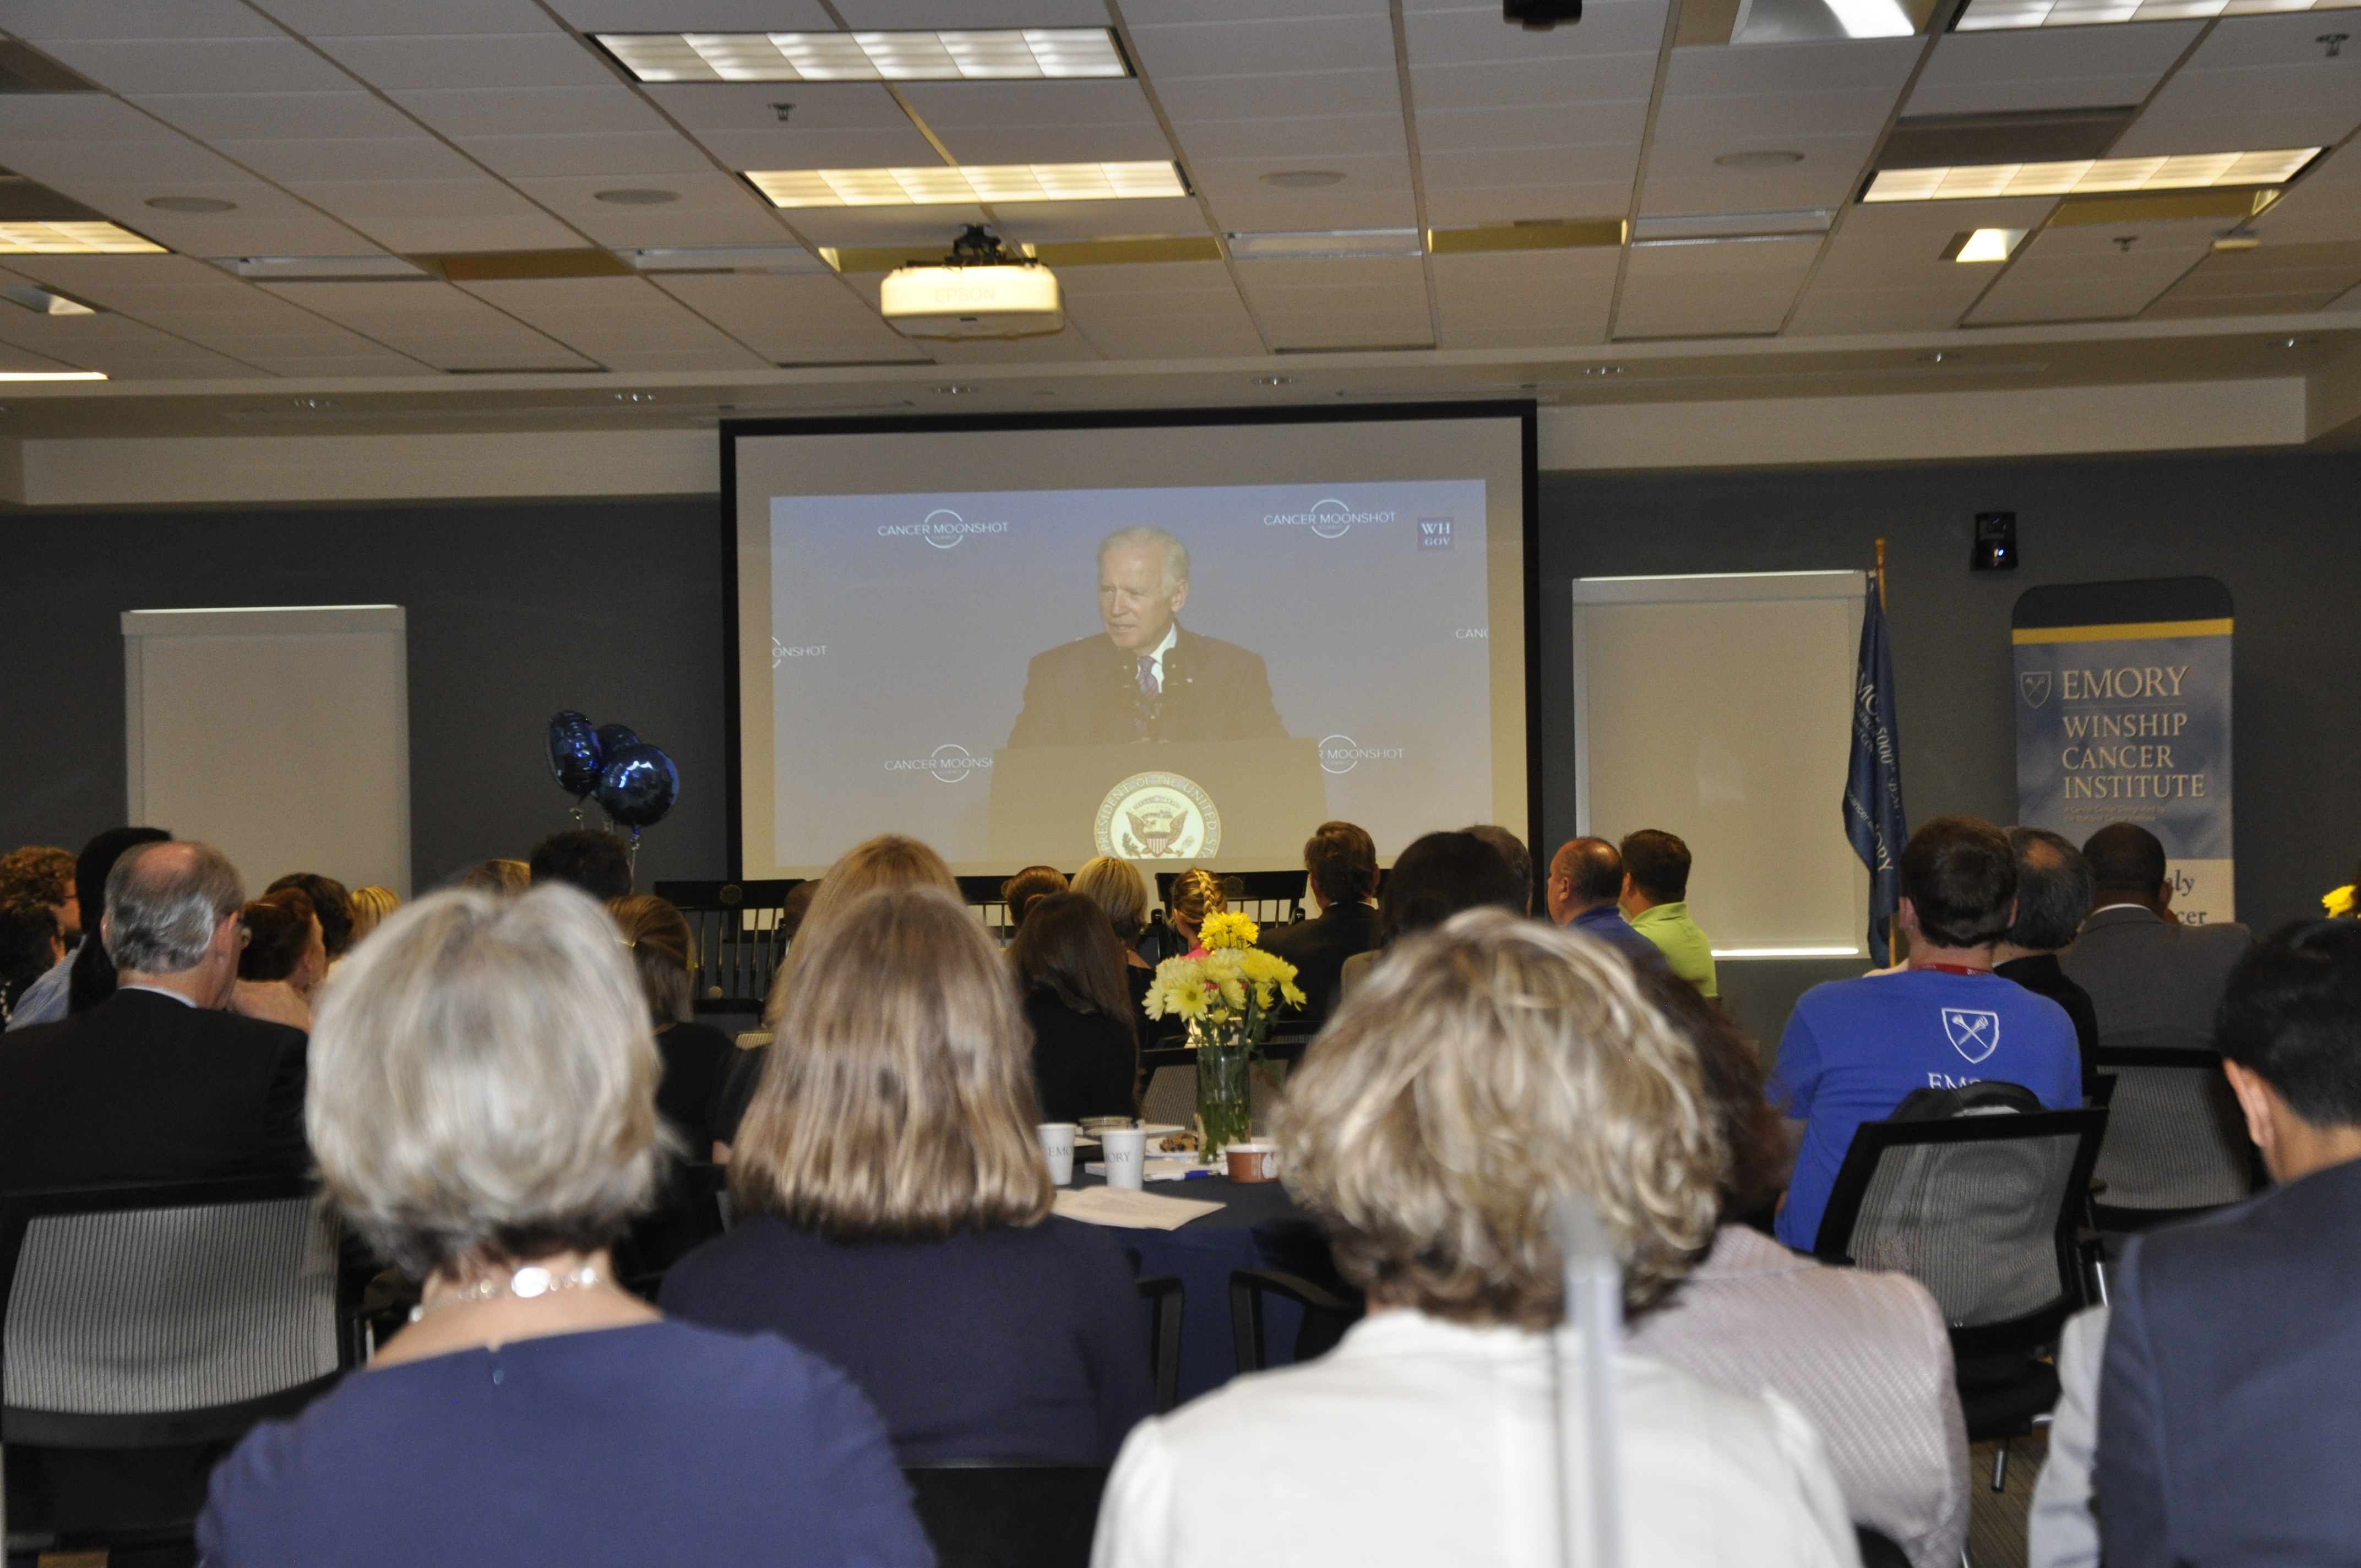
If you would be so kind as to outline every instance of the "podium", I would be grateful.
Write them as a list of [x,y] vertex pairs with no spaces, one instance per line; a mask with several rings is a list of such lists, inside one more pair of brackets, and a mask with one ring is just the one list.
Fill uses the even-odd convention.
[[[1245,870],[1300,864],[1302,843],[1329,813],[1316,741],[1304,737],[1269,740],[1006,748],[994,752],[989,817],[989,855],[994,862],[1052,864],[1069,870],[1103,852],[1096,836],[1103,813],[1110,815],[1116,852],[1150,873],[1200,864],[1214,870]],[[1205,854],[1207,804],[1218,818],[1218,843]],[[1117,786],[1141,780],[1125,794],[1133,809],[1122,811]]]

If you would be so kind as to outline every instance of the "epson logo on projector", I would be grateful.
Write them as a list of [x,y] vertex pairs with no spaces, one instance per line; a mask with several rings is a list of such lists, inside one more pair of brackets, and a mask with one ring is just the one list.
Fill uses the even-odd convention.
[[968,283],[951,284],[939,284],[932,291],[932,297],[937,304],[992,304],[999,301],[999,291],[990,285]]
[[1266,514],[1263,520],[1266,526],[1307,526],[1318,536],[1327,540],[1341,537],[1355,523],[1382,523],[1393,521],[1400,515],[1399,511],[1356,511],[1340,499],[1323,499],[1303,512]]
[[934,548],[955,549],[967,536],[1005,534],[1009,528],[1008,521],[968,522],[953,510],[940,509],[928,514],[923,521],[914,524],[880,524],[875,531],[880,537],[920,537]]

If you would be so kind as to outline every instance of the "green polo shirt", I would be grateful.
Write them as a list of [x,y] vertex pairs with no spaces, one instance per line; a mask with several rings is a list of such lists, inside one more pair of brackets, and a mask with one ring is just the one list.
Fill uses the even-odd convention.
[[1632,927],[1653,942],[1664,953],[1669,969],[1676,976],[1694,984],[1704,996],[1710,998],[1719,996],[1716,969],[1708,938],[1691,919],[1685,901],[1657,905],[1629,918]]

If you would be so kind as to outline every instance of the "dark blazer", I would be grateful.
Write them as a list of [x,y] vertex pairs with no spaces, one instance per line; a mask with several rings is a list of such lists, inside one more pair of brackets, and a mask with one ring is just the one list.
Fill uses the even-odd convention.
[[1024,1012],[1034,1036],[1032,1063],[1041,1114],[1049,1122],[1078,1122],[1089,1115],[1133,1116],[1137,1109],[1137,1039],[1129,1019],[1075,1012],[1046,986],[1032,990],[1024,1002]]
[[1341,970],[1346,959],[1376,946],[1377,911],[1372,905],[1356,902],[1332,904],[1314,919],[1292,925],[1265,927],[1259,946],[1298,967],[1296,983],[1307,998],[1301,1015],[1301,1024],[1316,1030],[1334,1009]]
[[196,1008],[156,992],[126,990],[85,1014],[0,1036],[0,1190],[207,1179],[244,1174],[303,1173],[312,1166],[302,1124],[307,1037],[302,1031],[220,1011]]
[[2361,1536],[2361,1492],[2350,1472],[2361,1442],[2361,1162],[2333,1166],[2234,1209],[2133,1239],[2114,1281],[2101,1390],[2095,1491],[2108,1568],[2146,1568],[2184,1563],[2353,1563]]
[[2066,1011],[2075,1028],[2083,1075],[2088,1079],[2097,1072],[2095,1053],[2100,1043],[2100,1030],[2092,998],[2081,985],[2063,972],[2057,955],[2046,952],[1994,965],[1994,973],[2056,1002]]
[[1166,687],[1159,714],[1152,722],[1142,718],[1137,684],[1137,657],[1115,647],[1103,633],[1046,651],[1030,661],[1023,707],[1007,744],[1011,747],[1126,743],[1140,740],[1182,741],[1284,738],[1287,732],[1275,707],[1263,657],[1230,642],[1190,633],[1184,627],[1165,658]]
[[2058,957],[2062,972],[2087,992],[2095,1009],[2101,1045],[2109,1047],[2169,1047],[2201,1050],[2213,1049],[2213,1017],[2229,970],[2252,945],[2251,935],[2243,924],[2187,927],[2165,921],[2145,908],[2114,907],[2090,916],[2075,942]]

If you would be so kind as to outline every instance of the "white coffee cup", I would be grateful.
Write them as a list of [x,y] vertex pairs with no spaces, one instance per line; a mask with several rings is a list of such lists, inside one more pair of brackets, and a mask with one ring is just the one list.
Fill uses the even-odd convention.
[[1137,1128],[1106,1130],[1101,1135],[1108,1187],[1138,1190],[1143,1188],[1147,1133]]
[[1051,1123],[1038,1124],[1038,1133],[1055,1185],[1063,1186],[1071,1181],[1073,1157],[1078,1129],[1075,1124]]

